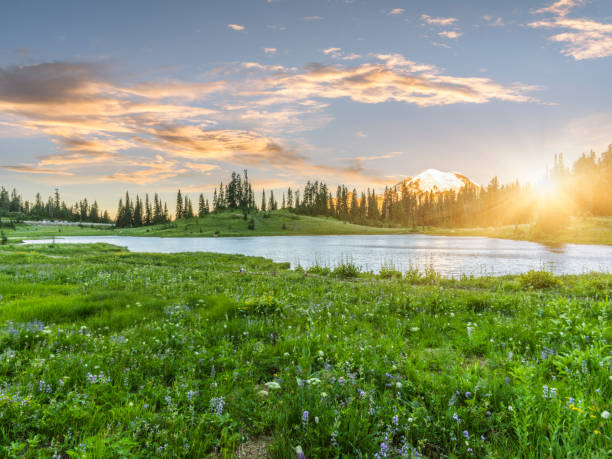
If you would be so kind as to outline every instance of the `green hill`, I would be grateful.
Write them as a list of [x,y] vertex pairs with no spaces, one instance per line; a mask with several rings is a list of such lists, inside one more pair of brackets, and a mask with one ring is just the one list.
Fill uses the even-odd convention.
[[[9,238],[42,238],[56,236],[93,235],[118,235],[172,237],[209,237],[295,235],[337,235],[360,234],[396,234],[409,233],[410,229],[396,228],[380,228],[346,223],[330,217],[314,217],[294,214],[286,211],[262,212],[250,213],[245,221],[241,212],[233,211],[226,211],[200,218],[184,219],[165,224],[134,228],[99,228],[91,227],[86,224],[79,226],[38,226],[18,225],[14,230],[8,229],[4,230]],[[248,229],[252,220],[253,229]]]

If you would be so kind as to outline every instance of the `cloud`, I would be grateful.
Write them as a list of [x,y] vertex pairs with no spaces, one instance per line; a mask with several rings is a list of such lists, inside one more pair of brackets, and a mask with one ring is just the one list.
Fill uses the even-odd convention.
[[438,35],[445,38],[452,39],[456,39],[462,36],[462,34],[461,32],[451,31],[440,31],[442,32],[438,32]]
[[[527,102],[536,100],[528,94],[534,87],[518,84],[506,85],[484,78],[447,75],[434,66],[412,61],[399,54],[372,54],[359,57],[366,63],[350,66],[313,64],[301,69],[255,63],[232,63],[232,81],[193,82],[170,81],[122,82],[109,74],[110,69],[99,64],[54,62],[29,66],[0,68],[0,111],[10,124],[47,136],[53,141],[55,147],[37,157],[37,164],[10,166],[15,172],[68,175],[78,170],[79,176],[91,169],[105,180],[133,183],[151,183],[194,172],[208,173],[220,162],[288,171],[296,175],[328,174],[364,181],[376,176],[358,162],[335,168],[314,164],[305,154],[312,149],[287,135],[326,125],[333,117],[325,110],[330,99],[347,98],[360,103],[379,103],[392,101],[425,107],[461,103],[484,103],[496,100]],[[342,60],[353,60],[356,55],[343,53],[340,48],[327,48],[324,53]],[[218,96],[212,108],[204,105],[212,95]],[[158,155],[153,159],[141,157],[152,152]]]
[[505,25],[502,17],[493,18],[491,15],[485,15],[481,18],[488,23],[486,25],[493,27],[500,27]]
[[277,52],[277,48],[271,47],[264,47],[264,52],[267,54],[275,54]]
[[516,84],[506,86],[481,77],[460,77],[441,74],[439,70],[432,66],[414,63],[397,54],[391,55],[380,54],[375,57],[380,62],[368,63],[353,67],[347,67],[313,64],[307,66],[303,72],[278,74],[268,78],[261,83],[262,88],[259,94],[270,104],[284,103],[304,99],[322,99],[348,98],[354,101],[364,103],[380,103],[390,101],[409,103],[424,107],[460,103],[485,103],[496,99],[517,102],[528,102],[537,100],[526,93],[538,88],[531,86]]
[[353,60],[362,58],[360,54],[353,53],[346,55],[342,52],[341,48],[331,47],[324,50],[323,49],[323,53],[335,59],[349,60]]
[[400,15],[404,13],[405,11],[405,9],[401,8],[395,8],[385,13],[388,15]]
[[324,18],[320,16],[307,16],[302,19],[310,21],[315,20],[321,20]]
[[22,165],[16,165],[14,166],[0,166],[5,169],[10,171],[22,173],[45,174],[59,175],[68,176],[73,175],[72,173],[64,171],[58,170],[47,169],[34,166]]
[[355,134],[357,137],[362,138],[364,139],[368,137],[369,136],[365,133],[361,131],[357,131]]
[[548,7],[533,11],[534,14],[551,13],[557,16],[547,19],[530,22],[529,26],[533,28],[562,29],[567,31],[550,36],[548,40],[564,44],[561,51],[564,55],[572,57],[576,60],[602,58],[612,56],[612,23],[603,23],[587,18],[580,18],[572,19],[567,16],[572,9],[585,3],[585,0],[559,0]]
[[[26,67],[0,68],[0,111],[5,115],[15,117],[15,124],[49,135],[62,152],[39,156],[38,167],[15,166],[14,170],[23,172],[69,174],[42,168],[47,165],[67,168],[103,164],[108,167],[115,165],[122,167],[118,172],[109,174],[107,180],[130,181],[164,179],[176,175],[182,170],[177,163],[159,156],[155,162],[143,168],[143,163],[126,157],[129,152],[138,149],[150,149],[173,157],[218,159],[237,162],[264,162],[272,166],[285,163],[298,156],[281,145],[280,141],[250,130],[238,129],[212,129],[216,122],[210,119],[210,115],[219,115],[217,111],[197,106],[174,103],[174,99],[194,100],[216,91],[225,90],[225,83],[190,83],[168,82],[125,85],[117,85],[106,75],[104,68],[91,64],[49,63]],[[269,114],[270,119],[276,117],[279,127],[288,116],[300,117],[297,111],[290,115],[282,112]],[[277,70],[289,71],[285,68],[261,67],[265,71]],[[305,107],[303,111],[315,111],[315,106]]]
[[442,17],[435,18],[430,16],[426,14],[422,14],[420,18],[425,22],[431,25],[446,26],[452,25],[458,21],[458,19],[453,17],[444,18]]
[[180,166],[177,161],[169,160],[159,155],[152,161],[146,161],[136,166],[144,166],[144,168],[133,170],[122,170],[107,176],[102,180],[111,181],[115,181],[127,183],[146,184],[156,182],[179,175],[188,171],[186,168]]
[[587,0],[559,0],[546,7],[544,7],[533,11],[533,14],[551,13],[558,16],[565,16],[574,8],[585,4]]
[[364,156],[358,156],[347,159],[353,160],[360,161],[368,161],[379,160],[390,159],[404,154],[404,152],[392,152],[390,153],[378,155]]
[[227,27],[228,28],[232,30],[238,31],[242,31],[245,30],[245,27],[241,25],[235,24],[228,24]]

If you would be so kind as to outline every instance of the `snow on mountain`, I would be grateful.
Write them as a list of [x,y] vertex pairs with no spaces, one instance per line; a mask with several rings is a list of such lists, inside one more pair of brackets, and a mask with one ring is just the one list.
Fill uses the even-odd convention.
[[438,193],[453,190],[457,192],[462,188],[468,185],[474,186],[479,188],[481,186],[471,180],[467,176],[454,172],[445,172],[434,169],[428,169],[413,177],[410,177],[403,181],[395,185],[396,189],[400,192],[402,184],[406,184],[407,190],[420,193],[429,192]]

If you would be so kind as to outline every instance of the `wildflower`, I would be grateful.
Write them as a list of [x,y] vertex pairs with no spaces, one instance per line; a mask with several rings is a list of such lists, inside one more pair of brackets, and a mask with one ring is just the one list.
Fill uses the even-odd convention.
[[303,412],[302,417],[302,424],[305,429],[308,422],[309,417],[309,413],[307,410]]
[[394,425],[398,425],[399,423],[399,419],[397,415],[394,415],[392,418],[392,422]]
[[361,398],[363,398],[367,395],[366,394],[363,390],[359,390],[359,394]]
[[403,388],[402,387],[402,383],[398,381],[397,383],[396,381],[396,387],[399,389]]
[[470,436],[469,437],[469,432],[466,430],[465,429],[462,433],[464,437],[468,440],[469,440]]
[[458,424],[459,422],[460,424],[461,420],[457,414],[458,413],[454,413],[452,416],[453,421],[454,419]]
[[329,395],[325,392],[321,392],[321,397],[323,398],[325,398]]
[[511,404],[510,406],[509,404],[508,409],[509,411],[513,411],[514,410]]
[[279,383],[275,381],[269,381],[271,382],[266,382],[264,385],[270,389],[273,390],[279,390],[281,387]]
[[471,398],[472,394],[472,393],[468,391],[467,393],[466,391],[464,395],[465,397],[467,399]]
[[507,360],[508,359],[510,361],[514,360],[513,359],[514,354],[513,353],[511,350],[508,354]]
[[303,450],[301,446],[298,445],[295,449],[295,451],[297,455],[298,459],[305,459],[305,455]]
[[604,419],[608,419],[610,416],[610,412],[606,410],[605,410],[601,413],[601,417]]
[[211,399],[210,404],[211,409],[215,414],[219,415],[219,416],[223,414],[224,404],[225,406],[225,401],[223,397],[218,397]]
[[489,411],[488,411],[484,414],[488,417],[489,417],[493,414]]

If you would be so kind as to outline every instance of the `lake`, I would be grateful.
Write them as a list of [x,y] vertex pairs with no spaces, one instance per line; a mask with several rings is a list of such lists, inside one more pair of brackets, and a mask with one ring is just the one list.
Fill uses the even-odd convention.
[[[458,237],[419,235],[404,235],[287,236],[204,238],[171,238],[116,236],[77,236],[56,238],[55,243],[92,243],[101,242],[126,247],[133,252],[170,253],[187,252],[213,252],[265,257],[278,262],[290,262],[293,268],[299,265],[306,268],[316,264],[333,267],[345,260],[351,261],[365,270],[378,272],[382,266],[392,264],[397,270],[404,271],[414,268],[422,270],[431,267],[444,276],[517,274],[533,269],[546,269],[558,274],[579,274],[592,271],[612,272],[612,246],[566,244],[559,247],[552,247],[532,242],[475,237]],[[28,243],[50,243],[51,239],[24,241]]]

